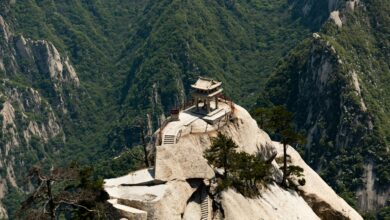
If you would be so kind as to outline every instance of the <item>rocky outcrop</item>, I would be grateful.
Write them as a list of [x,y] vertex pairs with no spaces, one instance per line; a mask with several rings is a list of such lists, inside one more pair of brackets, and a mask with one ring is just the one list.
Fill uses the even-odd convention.
[[[193,178],[210,179],[214,176],[214,172],[208,164],[206,159],[202,155],[203,151],[202,146],[210,145],[210,140],[207,136],[199,137],[195,139],[188,136],[181,139],[180,144],[170,145],[169,148],[162,146],[156,146],[156,174],[155,179],[163,181],[180,180],[184,180]],[[188,157],[191,157],[191,160],[188,160]]]
[[358,204],[361,209],[365,211],[376,210],[380,207],[381,207],[385,204],[387,204],[389,196],[390,196],[390,188],[381,189],[377,189],[375,186],[375,182],[378,178],[376,174],[374,172],[374,165],[371,161],[370,163],[364,165],[364,172],[363,176],[365,180],[365,183],[363,187],[358,190],[356,194],[358,198]]
[[[250,220],[261,219],[350,219],[359,220],[363,218],[342,199],[304,162],[297,152],[290,147],[289,152],[292,164],[301,166],[305,169],[306,186],[299,188],[298,192],[284,189],[275,183],[267,184],[260,192],[260,196],[253,198],[247,198],[232,189],[228,189],[219,194],[209,189],[214,187],[214,173],[203,157],[203,151],[211,144],[210,137],[215,137],[218,131],[232,138],[239,146],[238,150],[253,154],[258,154],[267,159],[277,152],[280,157],[280,148],[279,143],[272,142],[268,135],[258,127],[256,122],[245,109],[235,105],[231,120],[219,128],[207,125],[213,127],[202,132],[186,133],[184,127],[182,136],[176,144],[157,146],[156,157],[156,167],[147,172],[140,170],[123,177],[105,180],[105,189],[112,199],[116,199],[117,203],[138,210],[133,212],[132,216],[143,211],[147,212],[147,219],[199,219],[206,215],[205,219],[246,219]],[[273,179],[280,182],[281,172],[274,160]],[[208,205],[203,206],[205,188],[210,199]],[[199,126],[199,121],[192,122]],[[136,217],[141,219],[143,214]]]
[[[312,169],[307,165],[296,150],[290,146],[287,150],[287,155],[288,153],[290,159],[289,163],[304,168],[304,176],[306,180],[308,180],[304,186],[300,186],[299,189],[301,195],[310,206],[317,215],[322,219],[361,219],[360,215],[345,202],[342,198],[337,195],[331,187],[327,185],[325,181]],[[280,143],[274,142],[274,146],[276,147],[279,157],[283,154],[283,147]]]
[[[47,148],[51,139],[65,140],[64,132],[61,123],[61,115],[66,115],[70,106],[70,90],[78,89],[80,82],[75,70],[71,64],[69,58],[62,56],[53,44],[44,40],[36,41],[14,34],[2,16],[0,16],[0,141],[0,166],[3,171],[0,175],[2,181],[0,189],[0,200],[6,196],[9,188],[13,187],[25,192],[29,190],[22,181],[27,171],[32,164],[45,159],[49,152],[53,153],[59,149]],[[0,207],[0,218],[7,217],[5,209]]]
[[345,22],[347,22],[346,18],[345,13],[350,13],[355,11],[360,4],[360,0],[350,0],[346,1],[342,0],[326,0],[322,1],[314,0],[308,0],[300,1],[294,0],[290,1],[297,14],[300,14],[304,21],[306,23],[316,31],[320,29],[324,23],[330,20],[335,23],[338,27],[342,27]]
[[334,22],[336,26],[341,27],[342,27],[343,23],[340,17],[340,12],[337,10],[330,13],[330,19]]
[[36,66],[41,74],[46,74],[56,85],[64,83],[71,83],[79,87],[79,80],[74,68],[70,65],[68,57],[62,58],[57,50],[52,43],[44,40],[34,41],[27,39],[27,40],[22,36],[20,36],[15,38],[15,43],[17,51],[22,59],[26,59],[31,62],[31,61],[35,61]]
[[[24,186],[21,175],[25,174],[32,163],[44,158],[45,152],[43,147],[50,139],[58,137],[63,137],[63,131],[60,125],[60,121],[51,107],[42,97],[39,92],[31,88],[18,89],[16,88],[9,90],[10,87],[5,86],[5,88],[0,89],[0,99],[5,100],[0,105],[0,137],[0,158],[1,168],[6,170],[6,175],[0,177],[4,180],[0,197],[1,198],[5,197],[8,187],[14,187],[19,189]],[[26,162],[24,159],[25,155],[31,155]],[[3,81],[3,86],[8,84]],[[31,158],[32,154],[35,157]]]
[[[386,118],[388,114],[386,108],[382,108],[387,92],[382,92],[387,86],[381,83],[388,70],[387,65],[379,65],[377,69],[373,68],[365,68],[372,63],[382,62],[388,58],[376,55],[373,51],[368,50],[361,54],[357,53],[361,45],[350,44],[358,39],[367,39],[366,44],[370,44],[370,39],[375,39],[374,35],[360,36],[349,36],[350,32],[365,29],[370,30],[369,17],[363,15],[367,9],[360,6],[359,1],[347,1],[347,9],[339,9],[343,28],[338,30],[341,34],[334,34],[334,29],[331,25],[321,33],[312,34],[314,39],[309,39],[297,48],[270,80],[269,87],[264,91],[276,91],[275,88],[282,88],[282,92],[269,95],[271,102],[277,105],[287,105],[290,111],[294,112],[298,129],[306,132],[305,160],[316,170],[322,173],[329,183],[339,191],[347,191],[356,193],[353,199],[362,211],[374,210],[387,205],[383,198],[389,195],[388,163],[389,159],[387,135],[380,133],[388,127]],[[349,13],[357,10],[361,13],[358,17]],[[351,18],[351,23],[344,23],[347,18]],[[386,42],[382,39],[377,39],[372,41]],[[375,181],[372,180],[372,176],[376,176]],[[376,57],[382,61],[377,61]],[[346,162],[351,160],[355,162]]]
[[79,79],[72,65],[71,65],[68,57],[62,57],[54,45],[50,42],[43,40],[34,41],[30,39],[27,39],[20,35],[16,36],[11,33],[8,26],[0,15],[0,28],[2,29],[3,41],[4,46],[1,50],[2,54],[8,53],[6,57],[8,63],[14,62],[9,68],[5,68],[4,61],[4,55],[2,61],[2,68],[6,74],[15,74],[18,70],[22,70],[25,74],[42,74],[44,78],[49,78],[57,87],[65,83],[70,84],[74,84],[75,86],[79,86]]
[[345,5],[341,4],[340,4],[336,7],[331,7],[333,8],[337,8],[337,10],[331,11],[330,14],[329,18],[334,24],[340,28],[347,22],[347,18],[345,15],[345,13],[351,13],[355,11],[355,10],[359,5],[360,1],[358,0],[350,0],[345,2]]
[[231,189],[223,192],[221,201],[223,208],[226,220],[235,220],[244,219],[249,220],[264,219],[301,219],[303,220],[308,219],[317,220],[321,219],[313,211],[309,206],[306,201],[295,192],[291,191],[286,191],[274,184],[270,184],[264,189],[259,197],[254,199],[252,198],[246,198],[240,194]]
[[0,52],[0,69],[7,78],[11,80],[21,74],[23,78],[33,85],[42,81],[48,81],[44,89],[48,92],[52,93],[51,95],[55,97],[51,104],[65,113],[67,112],[67,106],[66,101],[68,98],[66,94],[67,88],[78,88],[80,83],[78,76],[68,57],[61,56],[58,50],[52,43],[45,40],[39,40],[35,41],[24,37],[20,35],[14,35],[7,24],[1,16],[0,17],[0,37],[2,37]]

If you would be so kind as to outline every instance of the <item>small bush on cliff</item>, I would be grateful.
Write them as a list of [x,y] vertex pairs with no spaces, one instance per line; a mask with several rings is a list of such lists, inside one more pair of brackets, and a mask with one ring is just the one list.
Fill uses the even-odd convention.
[[264,181],[270,176],[270,171],[271,165],[265,161],[258,155],[252,155],[245,152],[235,152],[238,146],[231,138],[219,133],[217,137],[212,140],[212,144],[210,148],[206,150],[204,156],[213,167],[223,168],[224,172],[222,178],[218,179],[218,187],[221,191],[229,187],[233,187],[239,191],[242,194],[246,196],[253,196],[259,194],[259,188]]

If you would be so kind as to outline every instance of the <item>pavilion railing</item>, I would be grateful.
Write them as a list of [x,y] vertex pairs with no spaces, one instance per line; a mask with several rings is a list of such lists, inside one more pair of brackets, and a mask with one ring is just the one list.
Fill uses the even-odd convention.
[[[218,97],[219,100],[229,105],[231,110],[229,114],[226,115],[226,117],[218,122],[218,129],[223,126],[228,122],[235,111],[235,105],[231,99],[227,96],[221,93]],[[195,105],[195,101],[196,100],[192,99],[190,100],[185,102],[176,107],[172,108],[171,113],[176,113],[177,115],[180,111],[185,110]],[[209,127],[205,126],[206,127],[193,127],[187,128],[185,133],[193,134],[202,133],[206,133],[212,129],[212,128],[211,124]],[[163,137],[162,136],[162,132],[166,126],[171,120],[171,117],[168,117],[168,118],[161,122],[160,128],[159,129],[157,139],[156,137],[157,146],[161,145]]]

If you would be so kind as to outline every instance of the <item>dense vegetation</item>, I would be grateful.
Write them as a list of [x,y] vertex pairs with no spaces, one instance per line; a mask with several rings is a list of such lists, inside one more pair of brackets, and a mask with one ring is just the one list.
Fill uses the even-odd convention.
[[389,166],[390,162],[389,147],[389,121],[390,109],[388,105],[390,95],[388,83],[390,79],[389,58],[389,18],[390,6],[387,1],[379,0],[364,1],[364,6],[359,7],[352,11],[342,11],[342,15],[345,22],[341,28],[329,22],[324,25],[318,35],[304,41],[287,56],[284,61],[280,62],[267,84],[265,92],[258,101],[258,106],[286,105],[294,114],[298,129],[306,134],[308,141],[306,147],[301,149],[305,159],[332,187],[352,205],[358,208],[365,209],[358,201],[355,193],[364,188],[369,180],[365,179],[369,164],[373,164],[373,168],[376,193],[381,194],[389,188],[390,184]]
[[154,123],[158,123],[158,117],[170,108],[186,99],[190,85],[198,75],[208,75],[222,80],[228,93],[240,104],[253,105],[256,95],[260,90],[263,80],[271,71],[276,61],[307,33],[307,29],[300,23],[299,18],[292,18],[290,9],[287,2],[282,0],[274,1],[238,1],[234,3],[227,1],[142,1],[68,1],[29,1],[16,1],[7,14],[8,22],[12,23],[15,31],[33,39],[45,39],[51,41],[64,54],[69,56],[79,75],[83,89],[86,93],[77,104],[77,110],[73,116],[73,121],[67,125],[67,134],[70,138],[64,150],[64,156],[84,158],[86,151],[95,152],[88,155],[94,155],[104,146],[117,151],[140,140],[127,134],[132,132],[131,126],[136,115],[150,113]]
[[[77,160],[83,163],[97,162],[98,171],[96,175],[107,177],[121,174],[138,165],[126,151],[140,142],[139,129],[134,126],[140,117],[146,125],[150,117],[152,127],[148,128],[151,133],[158,125],[161,115],[187,98],[190,84],[194,82],[198,75],[207,75],[223,81],[225,90],[237,103],[252,106],[263,83],[278,59],[308,34],[308,27],[301,23],[300,18],[292,16],[294,10],[286,0],[270,1],[266,0],[236,1],[208,1],[204,0],[188,1],[169,0],[157,1],[94,0],[90,1],[43,1],[27,0],[25,1],[1,1],[0,6],[0,13],[15,34],[36,40],[43,39],[51,41],[64,57],[68,56],[80,79],[81,85],[79,89],[66,89],[64,95],[70,114],[64,116],[60,111],[56,111],[66,138],[59,137],[44,143],[35,138],[33,150],[24,156],[18,156],[30,161],[28,167],[39,161],[44,156],[50,164],[65,165],[68,161]],[[57,106],[56,95],[49,85],[49,81],[37,72],[38,78],[27,81],[23,67],[19,74],[11,79],[12,86],[33,87],[43,94],[49,105]],[[10,204],[21,197],[22,191],[10,188],[4,202]],[[18,181],[23,182],[24,174],[19,174]],[[8,211],[14,210],[13,205],[8,205]],[[123,155],[114,160],[110,159],[119,155]]]
[[[128,150],[140,143],[139,129],[135,126],[139,118],[146,124],[150,121],[149,134],[157,127],[162,117],[172,107],[185,101],[188,96],[190,84],[194,82],[198,75],[207,75],[223,81],[226,94],[239,104],[250,108],[255,106],[258,93],[264,91],[264,97],[257,101],[258,106],[278,105],[284,104],[295,113],[298,128],[307,134],[310,127],[306,122],[309,114],[308,106],[318,110],[318,127],[327,135],[318,132],[310,150],[306,149],[305,158],[314,168],[327,167],[319,170],[320,174],[351,203],[356,203],[353,191],[362,186],[361,177],[364,171],[364,163],[373,162],[377,177],[376,186],[385,187],[389,185],[390,175],[386,166],[389,162],[388,145],[390,141],[390,128],[389,44],[390,5],[384,0],[366,0],[363,7],[352,13],[346,12],[347,23],[340,29],[328,23],[322,27],[324,21],[328,19],[329,11],[342,5],[344,0],[329,8],[327,0],[304,0],[163,0],[159,1],[143,0],[92,0],[88,1],[32,0],[16,1],[12,5],[9,0],[0,2],[0,13],[16,34],[37,40],[44,39],[53,43],[63,55],[69,57],[79,76],[82,85],[79,89],[65,88],[66,101],[70,111],[69,115],[58,113],[66,142],[61,136],[43,143],[34,137],[32,151],[19,155],[30,162],[27,166],[46,158],[48,164],[64,165],[69,161],[78,160],[82,163],[97,163],[97,175],[104,177],[116,176],[140,165]],[[305,40],[277,65],[278,60],[285,55],[312,31],[316,31],[322,26],[321,36],[333,46],[338,53],[330,58],[335,64],[340,57],[345,65],[339,65],[325,95],[318,96],[318,100],[326,98],[333,103],[330,109],[322,109],[327,103],[318,101],[307,102],[309,97],[299,97],[298,83],[301,78],[296,74],[308,68],[310,54],[323,55],[323,51],[330,51],[326,45],[316,44],[313,39]],[[48,80],[43,77],[28,79],[23,69],[8,81],[11,85],[1,84],[0,89],[33,87],[41,92],[48,104],[56,105],[55,96],[50,88]],[[337,123],[342,110],[336,108],[343,99],[353,117],[356,113],[363,123],[353,124],[351,118],[345,122],[348,131],[360,138],[348,148],[336,146]],[[362,96],[368,109],[364,114],[359,110],[360,100],[351,89],[347,75],[352,66],[361,82]],[[3,201],[10,212],[15,209],[14,202],[20,200],[24,192],[11,187]],[[373,122],[373,130],[368,134],[364,129],[369,121]],[[315,90],[315,84],[305,90],[309,96]],[[313,7],[306,13],[302,10],[307,3]],[[273,77],[266,86],[265,81],[272,71]],[[43,118],[44,114],[31,114],[34,118]],[[17,178],[22,183],[24,175],[20,174]],[[385,208],[380,215],[384,216],[387,212]],[[0,132],[0,144],[4,140]],[[139,154],[139,147],[134,152]],[[0,109],[3,102],[0,98]]]
[[218,190],[222,191],[230,187],[233,187],[245,196],[255,196],[259,195],[261,186],[266,182],[271,180],[271,161],[265,161],[261,155],[252,155],[245,152],[237,152],[238,145],[230,138],[218,132],[218,136],[212,139],[212,143],[209,149],[204,152],[204,156],[208,161],[208,163],[217,169],[224,169],[221,173],[221,177],[217,179],[218,183]]

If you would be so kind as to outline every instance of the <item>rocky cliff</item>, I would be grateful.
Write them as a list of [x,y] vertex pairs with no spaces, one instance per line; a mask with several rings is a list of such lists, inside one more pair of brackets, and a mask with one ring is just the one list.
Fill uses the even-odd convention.
[[[68,58],[61,56],[53,44],[45,40],[35,41],[27,39],[20,35],[15,35],[1,15],[0,17],[0,133],[0,177],[1,181],[0,188],[0,199],[4,198],[11,191],[27,192],[30,190],[24,178],[29,167],[40,161],[50,166],[52,156],[58,149],[59,145],[65,141],[65,136],[61,120],[68,113],[69,89],[77,89],[79,85],[78,77]],[[3,207],[0,213],[0,218],[6,217],[7,213]]]
[[[232,188],[216,194],[214,180],[216,173],[203,157],[203,151],[211,145],[210,138],[220,132],[232,138],[239,146],[239,151],[244,151],[251,154],[258,154],[267,159],[275,153],[280,157],[282,149],[280,144],[272,141],[266,133],[257,127],[257,123],[245,109],[236,105],[230,120],[214,126],[210,125],[200,118],[194,120],[182,128],[181,135],[176,144],[165,144],[157,146],[155,167],[134,172],[122,177],[105,180],[105,190],[110,194],[111,202],[123,216],[129,219],[229,219],[233,220],[268,219],[362,219],[360,215],[333,191],[301,158],[293,148],[289,147],[288,153],[291,159],[290,163],[304,168],[304,173],[307,183],[297,191],[284,189],[274,182],[265,185],[257,198],[246,198]],[[280,181],[281,173],[275,161],[273,161],[273,181]]]
[[[389,5],[384,1],[347,1],[332,10],[329,16],[329,20],[319,33],[313,34],[312,38],[305,41],[299,46],[281,63],[268,83],[265,96],[275,105],[287,105],[290,110],[294,112],[299,129],[305,131],[307,139],[304,158],[332,186],[341,194],[362,211],[377,211],[386,206],[390,190],[390,181],[388,172],[390,159],[388,140],[388,121],[389,109],[385,103],[389,103],[389,91],[384,82],[390,79],[388,45],[388,18],[377,12],[390,10]],[[268,101],[260,100],[258,105],[263,105]]]
[[[224,82],[226,94],[246,107],[253,107],[258,93],[287,89],[295,94],[288,103],[285,99],[274,103],[287,104],[297,115],[298,128],[304,130],[313,147],[308,147],[303,157],[328,183],[350,203],[366,211],[385,202],[389,179],[388,160],[389,125],[389,88],[388,83],[389,37],[388,0],[296,0],[266,1],[262,0],[240,1],[223,0],[213,1],[148,0],[48,1],[0,1],[0,38],[0,62],[1,86],[8,119],[13,118],[16,128],[12,128],[19,146],[31,146],[31,161],[37,161],[38,155],[34,149],[63,149],[66,153],[55,158],[60,163],[82,158],[83,162],[94,162],[116,156],[126,149],[139,143],[138,118],[147,118],[149,130],[157,126],[171,108],[184,102],[189,93],[190,85],[199,75],[207,74]],[[294,66],[285,65],[278,73],[287,72],[305,73],[301,83],[285,78],[264,89],[265,82],[280,59],[307,36],[311,29],[318,33],[319,39],[312,37],[290,55],[308,62],[289,72]],[[30,144],[23,144],[23,133],[31,122],[31,132]],[[78,94],[79,75],[83,89]],[[40,105],[33,101],[35,96],[40,96]],[[293,102],[300,98],[300,110]],[[288,97],[288,93],[275,92],[282,97]],[[118,169],[107,171],[111,177]],[[15,180],[23,174],[16,171]],[[64,138],[70,144],[63,147]],[[77,99],[78,95],[84,96],[82,100]]]

